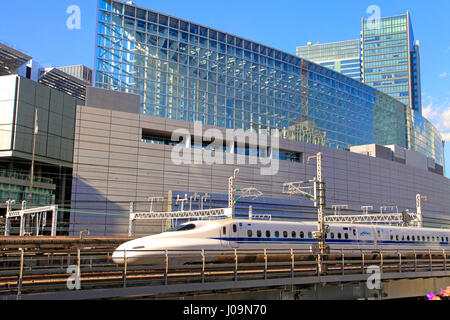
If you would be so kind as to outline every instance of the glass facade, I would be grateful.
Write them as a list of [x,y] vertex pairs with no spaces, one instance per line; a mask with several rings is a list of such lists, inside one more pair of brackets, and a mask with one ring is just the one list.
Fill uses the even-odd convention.
[[408,105],[414,110],[421,112],[420,93],[420,79],[418,49],[418,43],[414,39],[409,13],[404,15],[382,18],[377,24],[372,21],[363,20],[362,43],[363,77],[364,83],[368,84]]
[[314,44],[308,43],[308,45],[303,47],[297,47],[296,52],[297,56],[316,63],[341,73],[359,81],[362,81],[361,61],[361,47],[359,39],[346,41],[323,44]]
[[407,126],[404,105],[371,87],[333,70],[255,42],[184,20],[115,0],[99,0],[96,64],[96,87],[138,94],[141,98],[141,112],[147,115],[187,121],[200,121],[205,124],[221,127],[256,131],[267,130],[272,134],[277,133],[284,138],[346,149],[351,146],[376,143],[391,144],[408,147]]
[[426,119],[417,111],[411,111],[410,113],[413,121],[412,126],[412,147],[411,149],[419,152],[426,155],[428,157],[434,159],[436,163],[444,167],[444,143],[441,136],[440,132]]

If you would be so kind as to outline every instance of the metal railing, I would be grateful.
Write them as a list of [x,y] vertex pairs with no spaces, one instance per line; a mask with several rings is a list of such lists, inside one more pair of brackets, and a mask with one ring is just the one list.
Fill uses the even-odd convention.
[[227,250],[146,251],[153,256],[151,265],[133,265],[133,250],[123,251],[124,257],[123,264],[119,265],[112,261],[113,248],[40,251],[0,251],[0,295],[15,295],[19,297],[24,294],[40,292],[61,292],[78,288],[84,290],[104,288],[123,288],[141,286],[154,286],[184,284],[202,284],[218,282],[229,282],[232,289],[232,283],[245,280],[296,279],[304,277],[366,275],[370,268],[376,267],[382,275],[388,273],[400,279],[406,273],[420,272],[422,278],[424,271],[432,276],[438,271],[450,272],[446,250],[404,251],[389,250],[377,252],[358,250],[347,250],[333,251],[325,255],[321,263],[325,266],[320,273],[318,256],[309,250],[290,249],[286,250],[241,250],[237,249]]

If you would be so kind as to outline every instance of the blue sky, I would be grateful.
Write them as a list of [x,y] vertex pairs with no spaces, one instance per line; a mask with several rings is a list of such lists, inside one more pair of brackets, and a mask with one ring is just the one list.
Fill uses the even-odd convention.
[[[383,1],[369,0],[348,0],[344,1],[328,0],[308,1],[280,0],[274,1],[258,0],[229,0],[225,1],[213,0],[133,0],[136,4],[222,30],[295,54],[295,46],[304,45],[309,41],[321,43],[359,38],[361,26],[361,18],[369,18],[371,14],[367,13],[367,8],[373,4],[381,8],[381,16],[397,15],[410,11],[416,40],[420,40],[421,49],[422,92],[424,113],[443,133],[446,139],[450,140],[450,0],[408,0]],[[14,1],[3,1],[0,13],[0,41],[28,54],[44,66],[55,66],[84,64],[93,69],[95,46],[95,29],[97,0],[18,0]],[[81,30],[67,30],[66,21],[70,15],[65,12],[70,5],[78,5],[81,9]],[[446,162],[447,176],[450,176],[450,145],[446,150]]]

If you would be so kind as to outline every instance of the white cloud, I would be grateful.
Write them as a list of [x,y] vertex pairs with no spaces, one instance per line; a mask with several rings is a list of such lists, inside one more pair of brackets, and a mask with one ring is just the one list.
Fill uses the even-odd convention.
[[444,72],[440,74],[439,77],[442,78],[443,78],[449,75],[447,72]]
[[443,140],[450,141],[450,98],[436,99],[423,92],[423,103],[422,112],[423,116],[433,123],[440,132],[441,132]]
[[425,107],[422,108],[422,112],[424,117],[430,120],[435,119],[435,118],[437,115],[437,111],[433,110],[432,102]]
[[445,129],[449,129],[450,131],[450,108],[449,108],[443,112],[441,116],[440,120]]
[[[423,100],[422,113],[424,117],[433,122],[435,122],[439,119],[439,108],[434,105],[434,101],[433,97],[423,92],[422,97],[423,95]],[[436,121],[432,121],[435,120],[437,120]]]
[[447,142],[450,142],[450,133],[442,133],[441,136],[442,134],[442,139]]

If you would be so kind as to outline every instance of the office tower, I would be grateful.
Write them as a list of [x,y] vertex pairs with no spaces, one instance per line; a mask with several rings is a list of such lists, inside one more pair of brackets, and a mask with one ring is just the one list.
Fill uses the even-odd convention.
[[322,44],[318,43],[313,45],[310,41],[307,46],[297,47],[296,52],[297,56],[316,63],[341,73],[359,81],[362,81],[361,64],[361,48],[359,40],[347,40],[349,41],[344,41]]
[[374,87],[383,92],[397,99],[411,108],[421,114],[420,72],[419,49],[419,42],[414,39],[413,29],[409,12],[405,14],[382,18],[379,20],[368,20],[362,19],[362,30],[361,34],[362,52],[363,78],[364,83]]

